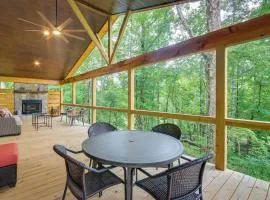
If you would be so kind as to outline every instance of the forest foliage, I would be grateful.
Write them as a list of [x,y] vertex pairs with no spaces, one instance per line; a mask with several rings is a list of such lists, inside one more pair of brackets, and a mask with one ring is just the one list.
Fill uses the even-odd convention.
[[[202,0],[197,2],[133,14],[130,18],[124,36],[121,42],[114,62],[116,62],[185,40],[231,24],[244,21],[270,12],[270,0]],[[166,112],[204,115],[214,115],[215,111],[211,98],[215,97],[213,79],[215,82],[215,62],[214,53],[202,53],[137,69],[135,82],[136,108],[140,109]],[[270,121],[270,38],[260,40],[238,45],[228,48],[228,118]],[[270,131],[253,130],[233,127],[228,127],[228,160],[229,168],[270,181]],[[151,130],[154,125],[165,122],[171,122],[180,126],[185,137],[196,144],[196,146],[185,144],[186,152],[195,156],[214,151],[215,128],[213,125],[145,116],[136,116],[135,125],[137,129]],[[127,108],[128,93],[127,88],[128,83],[127,72],[123,72],[111,75],[99,77],[97,81],[97,105],[101,106]],[[127,114],[107,111],[97,111],[97,120],[110,122],[121,129],[127,129]],[[95,48],[76,73],[75,75],[107,65],[98,51]],[[76,86],[77,90],[76,97],[77,104],[89,104],[91,99],[90,89],[92,80],[78,82]],[[64,86],[65,103],[71,103],[71,83]],[[119,17],[113,28],[113,40],[115,43],[123,17]],[[104,47],[108,47],[107,35],[102,40]],[[211,6],[216,8],[215,13],[211,12]]]

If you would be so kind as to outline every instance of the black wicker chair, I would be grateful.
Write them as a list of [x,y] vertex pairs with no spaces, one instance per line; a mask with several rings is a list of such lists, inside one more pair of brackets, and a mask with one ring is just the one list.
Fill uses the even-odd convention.
[[181,200],[203,200],[202,191],[202,185],[203,175],[205,167],[206,162],[214,156],[210,154],[206,156],[192,161],[191,161],[179,166],[169,169],[164,172],[147,178],[136,182],[136,185],[144,190],[153,196],[157,200],[170,200],[174,199]]
[[98,122],[93,124],[89,127],[88,131],[88,135],[89,137],[108,132],[115,131],[117,130],[117,128],[110,124],[105,122]]
[[165,124],[160,124],[152,128],[152,131],[155,132],[162,133],[173,137],[179,140],[181,139],[182,132],[181,131],[181,130],[177,125],[169,123],[163,123]]
[[94,169],[87,166],[68,155],[67,152],[75,153],[81,153],[81,151],[77,152],[68,149],[61,145],[54,145],[53,150],[59,155],[65,159],[65,162],[67,174],[67,179],[62,199],[65,199],[67,188],[69,188],[72,193],[77,199],[81,200],[85,200],[90,197],[98,193],[100,194],[105,189],[123,182],[122,180],[108,170],[104,168],[100,169]]
[[[105,122],[98,122],[93,124],[89,127],[88,132],[88,137],[90,137],[105,133],[113,131],[116,131],[117,129],[117,128],[110,124]],[[93,160],[91,159],[90,158],[90,162],[89,166],[93,166],[92,165]]]
[[[152,131],[155,132],[156,132],[168,135],[173,137],[181,141],[182,138],[182,134],[181,130],[177,125],[169,123],[163,123],[165,124],[160,124],[152,128]],[[184,156],[181,156],[181,158],[185,160],[190,161],[190,159]],[[167,167],[169,168],[173,166],[174,165],[172,164]],[[178,163],[180,166],[180,159],[178,159]]]

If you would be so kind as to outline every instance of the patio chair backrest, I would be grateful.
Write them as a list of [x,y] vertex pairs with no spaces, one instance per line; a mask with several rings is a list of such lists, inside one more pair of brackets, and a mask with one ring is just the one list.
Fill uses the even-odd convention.
[[79,112],[80,115],[84,115],[86,111],[86,109],[85,108],[81,108]]
[[160,124],[152,128],[152,131],[155,132],[162,133],[173,137],[177,139],[180,139],[181,137],[181,130],[177,125],[169,123],[163,123],[165,124]]
[[84,164],[78,161],[67,154],[67,152],[66,148],[62,145],[54,145],[53,148],[56,153],[65,159],[66,169],[67,171],[68,181],[69,179],[68,184],[71,189],[77,186],[78,187],[83,191],[83,180],[85,168],[84,169]]
[[66,110],[67,112],[73,110],[73,108],[71,107],[67,107]]
[[202,185],[202,181],[205,165],[207,161],[213,157],[213,156],[214,155],[210,154],[206,156],[189,162],[174,168],[168,170],[168,188],[170,188],[169,193],[170,200],[171,199],[176,199],[184,196],[188,196],[191,195],[199,189],[201,189]]
[[115,131],[117,130],[117,128],[110,124],[105,122],[98,122],[93,124],[89,127],[88,131],[88,135],[89,137],[108,132]]

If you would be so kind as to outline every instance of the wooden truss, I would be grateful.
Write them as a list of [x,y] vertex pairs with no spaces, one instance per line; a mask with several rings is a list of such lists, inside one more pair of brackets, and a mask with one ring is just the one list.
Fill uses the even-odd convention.
[[[87,32],[95,46],[97,47],[105,61],[109,65],[112,63],[114,58],[121,39],[124,34],[126,26],[127,26],[128,19],[132,11],[128,11],[125,15],[124,19],[119,32],[118,37],[115,43],[114,47],[113,48],[112,39],[112,26],[115,21],[116,21],[116,17],[111,15],[105,11],[102,10],[94,7],[90,4],[89,3],[82,0],[67,0],[70,6],[84,28]],[[95,33],[85,17],[81,11],[78,5],[78,3],[83,6],[97,14],[107,17],[108,19],[106,24],[108,33],[108,51],[107,53],[101,41],[101,38],[99,34],[95,34]],[[80,61],[85,59],[87,57],[84,53],[83,55],[84,55],[82,59]],[[69,72],[66,77],[67,78],[71,76]],[[73,74],[75,70],[72,69],[71,71]],[[88,55],[89,55],[89,51],[86,50],[87,54]],[[77,69],[77,65],[73,66]],[[82,63],[81,61],[80,64]]]

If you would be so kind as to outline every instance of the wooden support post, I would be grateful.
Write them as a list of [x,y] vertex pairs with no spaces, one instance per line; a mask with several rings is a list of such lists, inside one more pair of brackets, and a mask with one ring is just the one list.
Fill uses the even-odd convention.
[[134,110],[135,106],[135,74],[135,69],[129,69],[128,72],[128,129],[134,129],[134,113],[133,115],[132,110]]
[[73,82],[72,85],[72,104],[76,104],[76,82]]
[[227,161],[227,132],[226,127],[225,120],[227,117],[227,56],[226,47],[224,46],[219,46],[216,50],[216,142],[216,160],[215,158],[216,164],[216,168],[221,170],[225,170],[226,169]]
[[63,105],[62,105],[64,102],[64,86],[61,86],[60,97],[60,112],[63,112]]
[[[91,90],[92,95],[92,99],[91,104],[92,102],[92,107],[95,107],[96,105],[96,78],[93,78],[92,81],[92,88],[91,86],[92,92]],[[96,109],[94,108],[92,108],[92,124],[95,123],[96,123]]]

